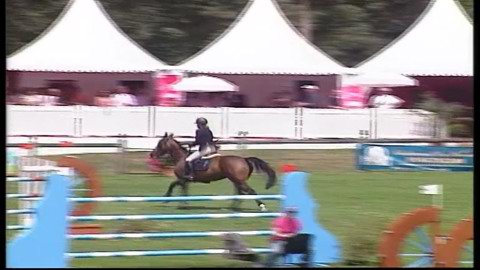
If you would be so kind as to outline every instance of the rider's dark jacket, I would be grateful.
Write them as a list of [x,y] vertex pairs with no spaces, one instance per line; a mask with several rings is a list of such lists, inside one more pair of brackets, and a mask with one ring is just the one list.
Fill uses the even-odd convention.
[[214,138],[213,134],[209,128],[207,127],[203,127],[196,130],[195,141],[190,145],[192,146],[199,145],[199,150],[201,151],[205,149],[208,145],[213,146],[214,146],[213,138]]

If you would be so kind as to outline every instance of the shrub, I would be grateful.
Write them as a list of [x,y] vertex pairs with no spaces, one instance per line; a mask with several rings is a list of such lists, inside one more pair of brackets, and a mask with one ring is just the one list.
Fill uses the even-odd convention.
[[471,108],[465,106],[461,104],[453,102],[453,103],[446,102],[440,99],[435,97],[429,92],[425,92],[422,97],[422,101],[414,107],[435,113],[436,113],[438,117],[446,123],[450,136],[455,137],[467,137],[473,135],[473,127],[470,133],[468,126],[464,123],[455,123],[457,117],[465,116],[471,114]]
[[357,224],[351,229],[356,231],[343,241],[343,250],[344,264],[348,266],[374,266],[378,265],[378,241],[382,231],[385,229],[383,225],[387,223],[382,219],[374,219]]

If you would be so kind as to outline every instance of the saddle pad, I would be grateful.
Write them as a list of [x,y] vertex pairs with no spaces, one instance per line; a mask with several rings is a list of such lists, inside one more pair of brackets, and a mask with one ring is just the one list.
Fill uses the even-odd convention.
[[208,170],[209,165],[210,161],[210,159],[198,159],[194,161],[192,165],[195,172],[196,171],[204,171]]

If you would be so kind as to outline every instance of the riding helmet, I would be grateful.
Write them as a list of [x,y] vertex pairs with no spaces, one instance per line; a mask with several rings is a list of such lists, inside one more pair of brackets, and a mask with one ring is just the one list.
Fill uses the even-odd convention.
[[201,118],[197,118],[195,123],[199,125],[204,125],[208,124],[208,122],[206,118],[200,117]]

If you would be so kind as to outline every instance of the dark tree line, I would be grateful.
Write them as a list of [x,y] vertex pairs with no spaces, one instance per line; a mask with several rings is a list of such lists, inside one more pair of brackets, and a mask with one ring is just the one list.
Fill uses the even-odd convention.
[[[294,26],[316,45],[334,58],[348,66],[354,65],[367,58],[397,37],[410,26],[428,5],[429,0],[277,0],[282,9]],[[158,58],[170,64],[175,64],[189,57],[200,50],[221,34],[235,19],[247,4],[248,0],[100,0],[106,10],[123,31]],[[6,49],[8,55],[34,39],[48,27],[58,16],[68,1],[64,0],[6,0]],[[460,0],[468,15],[473,19],[473,0]]]

